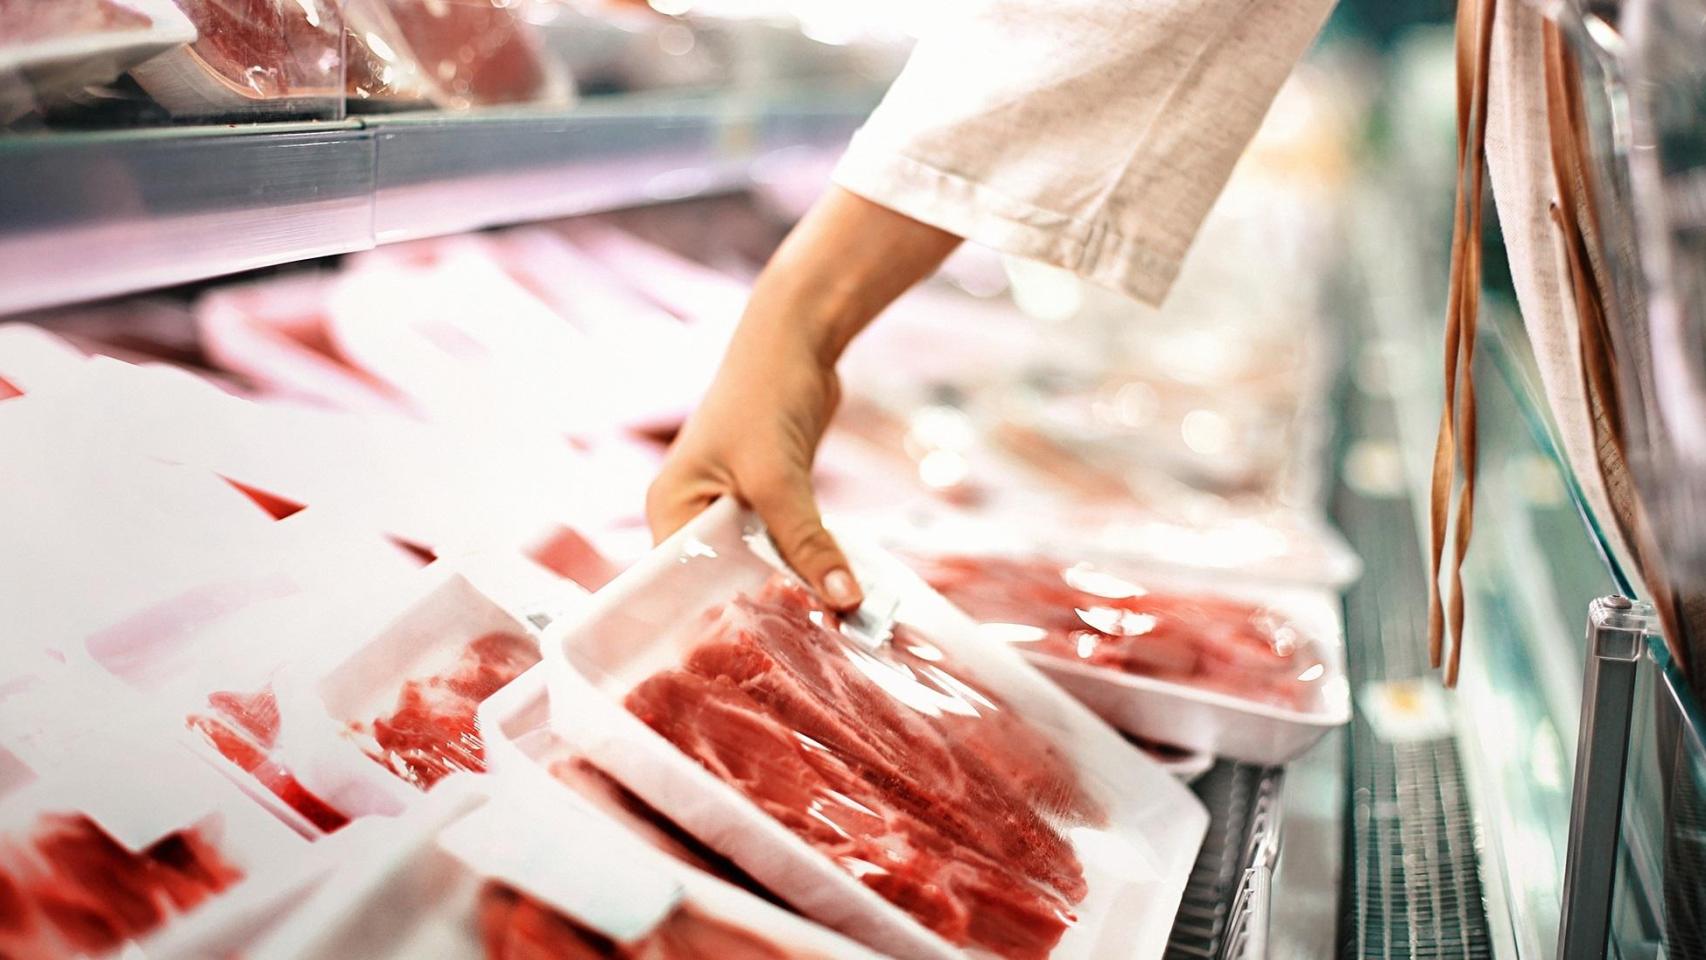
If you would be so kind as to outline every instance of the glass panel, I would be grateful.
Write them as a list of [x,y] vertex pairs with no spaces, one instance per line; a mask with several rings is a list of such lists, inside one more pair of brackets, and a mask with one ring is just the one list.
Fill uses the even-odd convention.
[[1610,952],[1623,958],[1706,956],[1706,747],[1701,744],[1699,711],[1690,697],[1677,692],[1685,688],[1660,639],[1653,637],[1638,677],[1625,795]]

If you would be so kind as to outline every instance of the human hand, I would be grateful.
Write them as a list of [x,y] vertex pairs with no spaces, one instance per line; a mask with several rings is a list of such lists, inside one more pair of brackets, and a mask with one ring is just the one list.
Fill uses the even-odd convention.
[[844,556],[823,525],[812,490],[810,475],[814,454],[839,400],[839,384],[833,368],[789,337],[737,336],[710,390],[678,436],[647,496],[647,517],[656,539],[669,535],[721,496],[732,495],[753,509],[764,522],[782,557],[831,607],[843,611],[857,606],[863,597]]
[[959,237],[832,186],[797,225],[762,272],[712,387],[678,436],[647,496],[647,516],[655,540],[666,538],[720,496],[734,495],[763,519],[784,560],[831,606],[844,611],[857,606],[863,597],[840,549],[823,527],[809,479],[813,457],[840,397],[834,364],[849,341],[897,296],[934,270],[960,242]]

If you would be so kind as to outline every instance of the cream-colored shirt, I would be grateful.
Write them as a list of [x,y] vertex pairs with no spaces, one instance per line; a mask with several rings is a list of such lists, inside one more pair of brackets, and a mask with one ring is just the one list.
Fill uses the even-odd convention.
[[1164,298],[1199,227],[1287,75],[1310,46],[1334,0],[974,0],[966,15],[921,41],[889,93],[854,138],[834,177],[840,187],[997,251],[1050,263],[1155,305]]

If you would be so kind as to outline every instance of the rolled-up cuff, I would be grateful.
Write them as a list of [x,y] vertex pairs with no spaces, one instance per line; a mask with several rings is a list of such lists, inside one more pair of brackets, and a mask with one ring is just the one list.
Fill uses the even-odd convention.
[[846,190],[905,215],[994,250],[1060,267],[1151,305],[1161,304],[1181,268],[1177,258],[1158,255],[1136,238],[1121,234],[1103,219],[1085,220],[1030,204],[983,183],[940,169],[857,135],[835,169],[834,182]]

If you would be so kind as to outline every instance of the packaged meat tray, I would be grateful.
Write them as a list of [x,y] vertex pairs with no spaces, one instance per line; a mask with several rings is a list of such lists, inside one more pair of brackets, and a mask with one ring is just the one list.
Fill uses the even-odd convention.
[[378,379],[347,363],[336,351],[329,332],[326,299],[332,280],[325,276],[307,275],[269,279],[258,283],[224,286],[205,295],[193,305],[200,340],[211,362],[246,379],[265,391],[352,412],[405,413],[408,404]]
[[441,109],[465,109],[473,106],[519,103],[564,105],[573,91],[561,64],[546,54],[536,27],[527,20],[523,5],[503,0],[452,0],[437,2],[414,0],[350,0],[343,6],[354,48],[348,47],[348,92],[356,102],[381,106],[404,106],[422,97]]
[[982,635],[990,642],[1015,648],[1053,679],[1124,732],[1166,743],[1253,763],[1278,764],[1289,761],[1351,715],[1343,661],[1343,634],[1336,596],[1320,591],[1270,586],[1238,586],[1226,582],[1143,571],[1128,564],[1070,563],[1041,554],[986,552],[933,554],[913,561],[926,581],[981,624]]
[[863,634],[826,610],[779,565],[757,520],[722,500],[601,591],[586,616],[553,626],[544,642],[553,726],[578,753],[804,914],[885,953],[909,957],[1160,957],[1207,822],[1206,811],[1186,789],[1007,648],[980,640],[977,627],[893,558],[839,533],[874,610],[893,600],[898,619],[889,639]]
[[176,0],[196,30],[195,42],[175,48],[132,69],[131,74],[146,92],[174,116],[184,118],[333,119],[341,115],[344,89],[343,56],[344,29],[341,5],[333,0]]
[[539,661],[538,644],[527,628],[459,575],[450,575],[429,591],[406,612],[327,675],[317,686],[327,712],[377,765],[424,791],[457,771],[482,772],[486,769],[485,750],[477,719],[479,704]]
[[109,82],[133,66],[196,39],[196,29],[171,0],[26,0],[0,5],[0,123],[9,122],[39,105],[76,92],[87,86]]
[[537,781],[460,775],[447,781],[406,817],[372,830],[335,875],[267,937],[244,953],[252,960],[369,957],[517,960],[532,957],[668,958],[672,960],[782,960],[788,958],[875,960],[875,955],[769,905],[678,868],[567,792]]
[[[252,879],[271,873],[297,878],[306,845],[281,825],[236,797],[228,784],[173,743],[164,745],[116,734],[97,749],[85,746],[73,762],[44,773],[0,800],[0,917],[0,954],[18,957],[98,956],[148,941],[189,918],[208,910]],[[114,783],[149,784],[148,790],[113,791]]]

